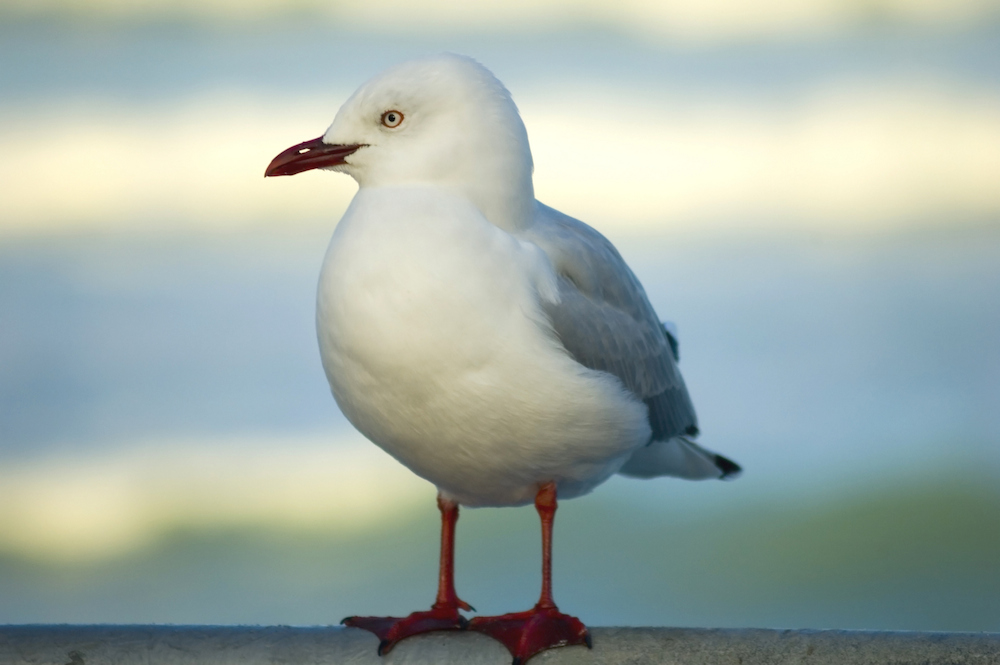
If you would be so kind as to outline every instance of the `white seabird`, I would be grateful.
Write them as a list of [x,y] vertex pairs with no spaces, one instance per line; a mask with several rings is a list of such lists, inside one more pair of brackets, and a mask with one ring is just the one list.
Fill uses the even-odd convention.
[[[616,473],[639,477],[672,476],[693,479],[734,477],[741,469],[734,463],[693,443],[698,431],[695,413],[677,364],[675,340],[658,319],[640,284],[611,243],[591,227],[537,201],[533,193],[531,156],[526,130],[508,90],[485,68],[470,58],[449,54],[403,63],[367,81],[341,108],[324,136],[291,147],[272,160],[265,175],[290,175],[319,167],[349,174],[361,187],[334,232],[322,269],[317,298],[317,328],[323,364],[336,401],[348,419],[370,440],[438,488],[443,528],[439,594],[433,609],[403,617],[351,617],[345,622],[377,633],[382,654],[404,637],[429,630],[472,628],[503,640],[518,663],[549,647],[590,642],[585,626],[557,609],[551,595],[551,526],[557,500],[584,495]],[[453,536],[459,506],[518,506],[535,501],[543,523],[543,594],[530,611],[466,621],[457,610],[471,608],[456,596],[453,583]]]

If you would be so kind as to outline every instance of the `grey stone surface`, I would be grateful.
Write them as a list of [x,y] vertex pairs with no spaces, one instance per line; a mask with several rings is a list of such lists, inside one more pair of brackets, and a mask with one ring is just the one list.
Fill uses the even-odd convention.
[[[238,665],[329,665],[346,664],[415,665],[419,663],[505,665],[511,660],[504,647],[487,637],[473,633],[432,633],[405,640],[383,659],[376,655],[377,638],[364,631],[337,627],[284,627],[26,625],[0,627],[0,665]],[[543,652],[531,660],[531,665],[717,664],[750,665],[808,664],[819,665],[917,664],[922,665],[1000,665],[1000,633],[938,633],[737,629],[593,628],[594,648],[570,647]]]

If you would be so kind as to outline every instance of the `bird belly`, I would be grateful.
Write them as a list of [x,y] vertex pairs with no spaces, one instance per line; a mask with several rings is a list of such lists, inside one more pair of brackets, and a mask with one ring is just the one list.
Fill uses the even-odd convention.
[[427,211],[409,201],[405,214],[389,215],[350,209],[334,235],[320,280],[317,320],[322,359],[334,396],[348,419],[367,437],[415,472],[464,505],[516,505],[531,502],[540,483],[556,481],[563,499],[585,493],[617,471],[634,449],[646,443],[649,435],[645,406],[624,390],[617,378],[579,366],[561,347],[538,304],[547,262],[538,265],[531,249],[477,215],[434,200]]

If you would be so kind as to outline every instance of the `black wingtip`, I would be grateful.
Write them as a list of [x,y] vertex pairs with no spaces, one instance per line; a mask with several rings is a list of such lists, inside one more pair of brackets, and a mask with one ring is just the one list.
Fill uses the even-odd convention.
[[674,335],[663,325],[663,331],[666,337],[675,361],[679,363],[679,345],[678,341]]
[[740,476],[742,472],[742,468],[736,463],[721,455],[716,454],[714,457],[714,463],[722,473],[719,478],[722,480],[733,480]]

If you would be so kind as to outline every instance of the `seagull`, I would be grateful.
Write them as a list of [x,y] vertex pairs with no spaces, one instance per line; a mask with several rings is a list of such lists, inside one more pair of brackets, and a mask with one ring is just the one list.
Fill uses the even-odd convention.
[[[585,495],[616,473],[634,477],[734,478],[742,469],[735,463],[694,443],[699,431],[695,411],[678,367],[676,336],[659,320],[638,280],[612,244],[593,228],[534,199],[533,164],[526,129],[508,90],[488,69],[465,55],[445,54],[397,64],[363,84],[343,105],[325,134],[282,151],[269,163],[264,176],[287,176],[314,169],[343,172],[358,182],[359,189],[333,233],[322,267],[317,296],[317,331],[323,366],[337,404],[360,433],[437,488],[442,524],[438,595],[431,609],[400,617],[348,617],[343,623],[375,633],[383,656],[405,637],[434,630],[474,630],[498,639],[519,665],[546,648],[593,644],[582,621],[559,611],[553,597],[551,579],[552,527],[558,501]],[[517,506],[533,503],[541,519],[543,588],[532,610],[468,620],[459,612],[473,608],[458,597],[454,584],[454,536],[460,507]]]

